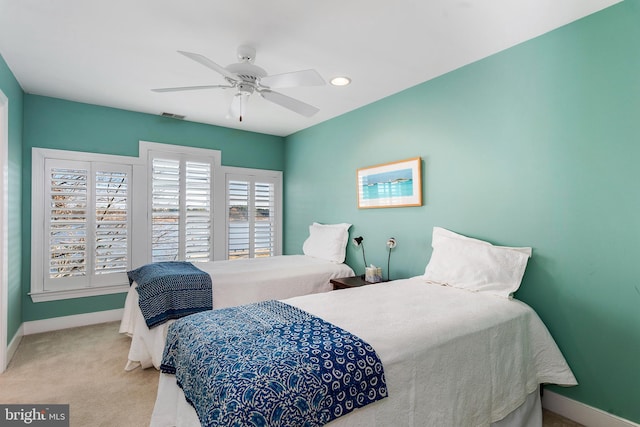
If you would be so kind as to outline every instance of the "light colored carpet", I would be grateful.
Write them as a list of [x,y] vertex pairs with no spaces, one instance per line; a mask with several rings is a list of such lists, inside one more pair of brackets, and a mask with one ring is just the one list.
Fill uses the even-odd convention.
[[0,375],[0,402],[7,404],[17,403],[32,404],[70,404],[70,426],[80,427],[107,426],[129,427],[148,426],[155,399],[159,373],[155,370],[137,370],[130,372],[124,371],[131,339],[118,333],[119,321],[104,324],[24,336],[16,353],[4,374]]
[[[32,335],[24,337],[6,372],[0,376],[0,403],[7,404],[17,403],[32,404],[70,404],[70,427],[139,427],[148,426],[155,399],[159,372],[153,369],[124,372],[130,342],[129,338],[118,333],[119,321],[103,324]],[[579,427],[580,425],[549,412],[544,411],[544,427]]]

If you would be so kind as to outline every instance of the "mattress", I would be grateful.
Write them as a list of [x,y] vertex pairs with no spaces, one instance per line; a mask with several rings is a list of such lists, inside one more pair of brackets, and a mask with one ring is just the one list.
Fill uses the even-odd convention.
[[[271,257],[208,262],[194,264],[199,268],[211,275],[213,286],[213,308],[222,308],[272,299],[283,299],[333,290],[329,280],[336,278],[354,276],[353,270],[345,264],[332,262],[303,255],[284,255]],[[126,297],[124,312],[119,331],[130,336],[132,340],[125,370],[154,367],[159,370],[169,322],[150,329],[146,325],[138,304],[138,298],[135,281]]]
[[[576,385],[576,379],[544,324],[530,307],[517,300],[426,283],[421,277],[326,293],[292,298],[284,301],[336,325],[358,336],[373,346],[384,365],[389,397],[332,421],[329,426],[384,426],[393,425],[414,426],[487,426],[510,417],[529,402],[536,399],[539,384],[550,383],[567,386]],[[193,410],[184,401],[178,405],[180,390],[163,373],[151,425],[197,425]]]

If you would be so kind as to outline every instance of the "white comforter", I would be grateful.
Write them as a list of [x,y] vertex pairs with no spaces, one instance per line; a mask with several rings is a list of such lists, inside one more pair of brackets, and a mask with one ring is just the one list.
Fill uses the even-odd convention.
[[[264,258],[196,263],[197,267],[211,275],[213,288],[213,308],[221,308],[272,299],[283,299],[310,294],[330,291],[332,287],[329,281],[334,278],[354,276],[354,272],[349,266],[302,255],[288,255]],[[120,327],[120,333],[128,334],[132,339],[126,370],[132,370],[139,366],[146,368],[153,366],[159,370],[169,322],[150,329],[146,325],[138,304],[138,295],[134,284],[129,291],[126,298],[124,312]]]
[[[284,302],[305,310],[353,333],[368,342],[375,348],[383,363],[389,392],[389,397],[331,422],[330,426],[485,426],[502,419],[524,403],[528,396],[534,396],[539,383],[553,383],[561,385],[576,385],[576,381],[560,351],[536,313],[524,303],[495,296],[429,284],[418,277],[409,279],[326,293],[292,298]],[[195,412],[182,400],[182,405],[176,405],[177,387],[163,384],[167,379],[163,374],[152,421],[153,426],[176,425],[193,425]]]

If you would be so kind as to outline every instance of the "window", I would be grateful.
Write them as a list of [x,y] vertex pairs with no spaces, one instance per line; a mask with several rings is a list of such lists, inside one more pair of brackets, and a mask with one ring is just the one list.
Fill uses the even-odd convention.
[[168,155],[156,153],[151,160],[151,203],[152,207],[151,228],[151,249],[153,262],[164,261],[185,260],[193,262],[212,260],[212,166],[211,162],[193,160],[180,156],[172,158]]
[[148,262],[177,260],[206,261],[281,255],[282,172],[265,170],[221,166],[221,153],[215,150],[141,142],[140,151],[141,157],[147,159],[147,182],[149,221],[149,249]]
[[194,262],[281,255],[282,172],[220,166],[220,151],[140,141],[140,157],[130,157],[34,148],[32,166],[32,231],[31,298],[35,302],[126,292],[130,289],[126,272],[149,262],[183,260]]
[[94,155],[85,153],[63,154],[54,150],[34,150],[34,176],[40,175],[33,182],[32,210],[33,214],[32,271],[32,297],[37,301],[109,293],[105,288],[114,287],[113,292],[122,292],[123,287],[128,285],[126,271],[130,269],[131,239],[131,186],[132,166],[123,162],[113,163],[106,161],[112,156]]
[[280,223],[280,178],[278,174],[269,176],[269,171],[263,171],[262,176],[258,175],[231,173],[226,174],[227,214],[227,259],[267,257],[281,254],[279,237]]

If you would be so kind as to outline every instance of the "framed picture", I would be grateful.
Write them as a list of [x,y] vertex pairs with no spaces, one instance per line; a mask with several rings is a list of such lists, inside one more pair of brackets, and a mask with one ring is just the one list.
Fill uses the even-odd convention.
[[421,163],[421,157],[410,159],[373,166],[357,169],[357,176],[358,208],[373,208],[422,206]]

